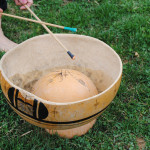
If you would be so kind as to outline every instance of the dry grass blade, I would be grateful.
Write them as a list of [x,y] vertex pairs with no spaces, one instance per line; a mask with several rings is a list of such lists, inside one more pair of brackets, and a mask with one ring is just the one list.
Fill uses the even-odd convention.
[[29,131],[21,135],[20,137],[22,137],[32,132],[34,130],[30,130],[32,131]]

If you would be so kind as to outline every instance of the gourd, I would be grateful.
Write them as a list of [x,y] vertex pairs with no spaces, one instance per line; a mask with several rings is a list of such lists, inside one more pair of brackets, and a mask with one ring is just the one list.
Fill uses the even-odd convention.
[[[79,101],[95,95],[99,93],[98,92],[96,88],[91,79],[90,79],[82,73],[75,70],[67,69],[60,69],[62,70],[57,70],[48,74],[44,76],[35,83],[33,87],[32,93],[41,98],[48,101],[59,103],[66,103]],[[89,123],[79,127],[71,129],[63,130],[51,130],[47,129],[45,130],[51,134],[55,134],[57,132],[59,136],[69,138],[71,138],[76,135],[80,136],[84,134],[94,125],[95,121],[96,120],[94,120]]]

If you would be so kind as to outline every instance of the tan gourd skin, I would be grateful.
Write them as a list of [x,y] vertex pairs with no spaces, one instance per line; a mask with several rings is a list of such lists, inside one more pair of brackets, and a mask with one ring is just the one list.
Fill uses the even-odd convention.
[[[64,103],[69,102],[73,102],[87,98],[95,95],[99,93],[98,92],[95,86],[91,80],[88,77],[81,73],[75,70],[67,69],[61,69],[63,70],[58,70],[54,72],[52,72],[43,77],[35,83],[32,93],[43,99],[54,102]],[[71,129],[63,130],[51,130],[47,129],[45,130],[51,134],[55,134],[57,132],[59,136],[67,138],[71,138],[76,135],[80,136],[86,133],[94,124],[96,120],[91,121],[91,122],[80,127],[75,128]]]
[[54,102],[58,102],[63,103],[68,102],[72,102],[84,99],[90,97],[94,96],[94,95],[98,94],[98,92],[95,86],[91,80],[88,77],[81,73],[75,70],[67,69],[61,69],[63,70],[58,70],[54,72],[50,73],[43,77],[38,81],[35,84],[33,88],[33,93],[39,97],[46,100]]

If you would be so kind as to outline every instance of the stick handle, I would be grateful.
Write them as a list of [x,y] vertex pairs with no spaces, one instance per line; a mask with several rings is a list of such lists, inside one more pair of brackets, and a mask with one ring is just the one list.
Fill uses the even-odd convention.
[[[57,41],[64,50],[68,53],[68,52],[71,53],[71,52],[67,50],[67,49],[58,39],[47,27],[46,25],[42,24],[42,25],[49,34]],[[26,5],[24,5],[27,9],[38,21],[42,22],[32,10]],[[73,55],[67,54],[73,59],[75,59],[75,56],[72,54]]]
[[36,23],[43,24],[50,26],[59,28],[63,29],[66,27],[62,26],[53,24],[44,22],[43,21],[39,21],[27,18],[14,15],[4,13],[0,13],[1,14],[5,16],[10,16],[8,17],[16,18],[22,20],[28,21]]
[[40,24],[48,25],[49,26],[58,28],[68,30],[73,32],[77,32],[77,28],[74,28],[66,27],[54,24],[48,23],[41,21],[39,21],[27,18],[18,16],[5,13],[0,13],[2,15],[10,17],[15,18],[22,20],[28,21]]

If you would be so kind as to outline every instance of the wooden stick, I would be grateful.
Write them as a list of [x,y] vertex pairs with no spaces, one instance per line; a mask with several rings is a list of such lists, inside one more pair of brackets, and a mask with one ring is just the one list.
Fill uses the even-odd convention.
[[75,32],[78,30],[75,28],[66,27],[54,24],[48,23],[41,21],[39,21],[31,19],[18,16],[4,13],[0,13],[2,15],[10,17],[15,18],[22,20],[28,21],[40,24],[42,24],[50,26],[59,28],[69,30]]
[[[58,39],[48,28],[46,25],[42,24],[42,25],[49,34],[57,41],[60,45],[68,54],[74,61],[75,57],[70,51],[67,50],[67,49]],[[38,21],[42,22],[30,8],[26,5],[24,5],[27,9]]]

